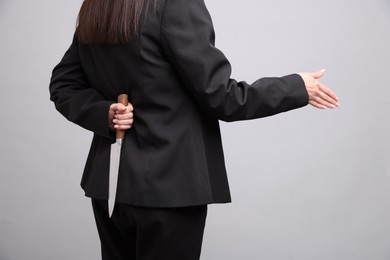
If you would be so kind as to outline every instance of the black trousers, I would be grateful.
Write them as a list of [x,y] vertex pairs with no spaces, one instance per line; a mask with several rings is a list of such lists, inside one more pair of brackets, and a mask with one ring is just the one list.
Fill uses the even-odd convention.
[[108,217],[108,212],[107,201],[91,199],[98,231],[101,242],[102,260],[199,260],[200,256],[207,211],[207,205],[178,208],[153,208],[139,207],[117,203],[111,218]]

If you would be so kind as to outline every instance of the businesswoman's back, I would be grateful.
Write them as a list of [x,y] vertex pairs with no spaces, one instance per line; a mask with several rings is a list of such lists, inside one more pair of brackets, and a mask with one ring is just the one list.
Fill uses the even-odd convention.
[[[296,74],[275,78],[263,78],[250,85],[230,78],[231,68],[223,53],[214,47],[214,32],[211,19],[203,0],[85,0],[80,11],[78,26],[72,44],[59,64],[54,68],[50,85],[51,100],[55,103],[57,109],[69,120],[93,132],[94,136],[81,183],[86,195],[92,199],[98,228],[102,244],[102,259],[199,259],[207,204],[231,202],[226,173],[218,120],[231,121],[252,119],[272,115],[307,105],[310,97],[303,76]],[[123,93],[127,93],[134,108],[134,126],[127,131],[123,142],[116,200],[117,204],[112,219],[108,218],[107,207],[110,146],[114,139],[109,111],[117,96]]]

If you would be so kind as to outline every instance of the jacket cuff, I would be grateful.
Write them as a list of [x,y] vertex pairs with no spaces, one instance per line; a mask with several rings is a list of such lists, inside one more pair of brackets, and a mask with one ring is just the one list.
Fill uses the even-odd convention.
[[93,128],[93,132],[98,135],[115,140],[115,131],[112,131],[109,127],[109,117],[108,119],[110,105],[114,102],[110,101],[100,101],[96,106],[96,116],[95,121],[96,119],[96,124]]
[[296,73],[282,77],[282,79],[286,80],[292,87],[292,96],[295,97],[296,101],[296,108],[302,107],[307,105],[309,102],[309,97],[304,81],[300,75]]

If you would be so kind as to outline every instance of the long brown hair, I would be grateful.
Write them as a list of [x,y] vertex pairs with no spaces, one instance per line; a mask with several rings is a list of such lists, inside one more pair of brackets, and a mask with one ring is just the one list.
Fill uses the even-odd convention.
[[84,0],[78,16],[78,22],[76,31],[78,39],[85,44],[111,44],[126,43],[137,36],[139,22],[145,0]]

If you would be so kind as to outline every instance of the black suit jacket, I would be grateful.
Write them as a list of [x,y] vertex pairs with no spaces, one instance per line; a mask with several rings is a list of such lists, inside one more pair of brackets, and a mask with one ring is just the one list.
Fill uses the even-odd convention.
[[108,127],[108,109],[120,93],[128,93],[135,110],[135,120],[133,128],[127,131],[122,148],[117,197],[118,202],[155,207],[171,207],[230,202],[230,195],[226,173],[218,120],[231,121],[253,119],[272,115],[307,105],[308,95],[301,77],[295,74],[279,78],[262,78],[252,84],[231,79],[231,67],[223,53],[214,46],[214,32],[212,22],[203,0],[159,0],[156,5],[145,5],[137,38],[125,45],[83,45],[75,38],[59,64],[54,68],[50,85],[51,100],[55,103],[57,109],[69,120],[93,132],[94,136],[86,164],[81,184],[87,196],[99,199],[108,199],[109,154],[114,138]]

